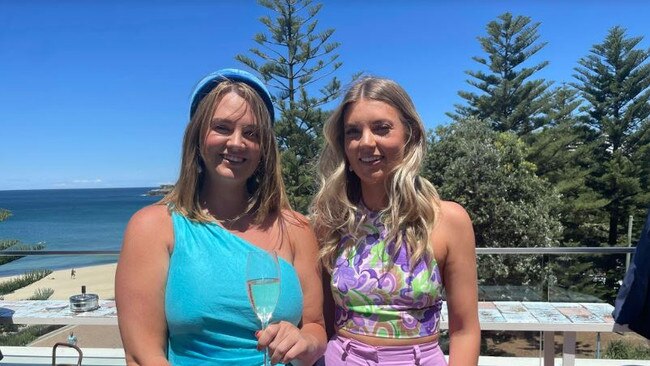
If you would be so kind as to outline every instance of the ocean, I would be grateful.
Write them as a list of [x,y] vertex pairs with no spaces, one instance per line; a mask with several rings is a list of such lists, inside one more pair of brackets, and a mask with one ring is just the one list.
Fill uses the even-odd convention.
[[[161,197],[154,197],[144,195],[152,188],[115,188],[113,189],[81,189],[0,191],[0,207],[11,211],[13,215],[6,220],[0,223],[0,239],[17,239],[23,244],[34,244],[42,242],[46,245],[45,250],[120,250],[124,230],[131,215],[144,206],[158,201]],[[55,269],[69,268],[116,262],[118,256],[106,256],[28,256],[7,264],[0,265],[0,276],[20,274],[33,269]]]

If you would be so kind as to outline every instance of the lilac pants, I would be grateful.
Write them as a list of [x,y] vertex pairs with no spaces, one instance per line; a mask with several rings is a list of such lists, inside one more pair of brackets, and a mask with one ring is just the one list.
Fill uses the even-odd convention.
[[406,346],[370,346],[358,341],[336,335],[328,343],[324,358],[326,366],[337,366],[344,365],[355,366],[359,365],[366,366],[373,366],[377,365],[386,366],[417,365],[418,366],[446,366],[447,362],[437,342],[426,343],[418,345]]

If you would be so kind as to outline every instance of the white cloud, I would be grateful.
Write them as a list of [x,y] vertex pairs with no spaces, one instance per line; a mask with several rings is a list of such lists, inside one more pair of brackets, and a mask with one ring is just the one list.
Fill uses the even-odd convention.
[[81,179],[73,180],[72,183],[77,184],[96,184],[104,182],[102,180],[102,179],[97,178],[95,179]]
[[51,187],[56,188],[64,189],[71,188],[104,188],[105,183],[103,179],[98,178],[93,179],[75,179],[67,181],[61,181],[52,183]]

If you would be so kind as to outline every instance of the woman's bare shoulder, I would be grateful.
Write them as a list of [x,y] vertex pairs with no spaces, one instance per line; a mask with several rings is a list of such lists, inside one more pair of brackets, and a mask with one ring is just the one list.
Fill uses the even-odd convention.
[[170,252],[173,246],[173,226],[170,212],[167,205],[155,204],[144,207],[136,212],[131,218],[127,226],[124,239],[125,245],[132,243],[150,243],[157,242],[163,244]]
[[281,216],[288,229],[292,231],[301,231],[306,230],[311,231],[310,221],[307,217],[300,213],[289,209],[284,209],[286,210],[282,210]]
[[452,201],[440,201],[440,207],[439,220],[436,228],[434,231],[437,238],[442,239],[441,242],[444,243],[444,250],[448,257],[450,253],[456,253],[468,256],[475,246],[475,242],[474,231],[471,219],[465,208],[461,205]]
[[453,201],[440,201],[440,212],[439,210],[441,222],[447,226],[458,227],[458,226],[462,227],[467,225],[471,225],[471,220],[469,215],[464,207],[458,203]]
[[310,248],[315,250],[317,247],[317,240],[308,218],[298,212],[290,210],[283,210],[282,216],[289,240],[293,248],[298,250]]
[[129,226],[136,226],[145,228],[150,226],[156,227],[162,224],[167,224],[171,223],[171,214],[168,207],[162,204],[153,204],[144,207],[137,211],[131,218],[129,222]]

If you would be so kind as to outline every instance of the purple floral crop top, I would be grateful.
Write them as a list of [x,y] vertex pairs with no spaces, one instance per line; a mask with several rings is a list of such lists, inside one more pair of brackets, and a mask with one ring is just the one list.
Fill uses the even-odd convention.
[[[360,244],[342,251],[337,258],[332,275],[331,287],[335,302],[335,322],[337,329],[342,329],[355,334],[387,338],[415,338],[433,335],[438,331],[442,302],[441,292],[442,284],[439,269],[434,259],[428,269],[424,261],[418,262],[414,268],[410,269],[407,249],[405,245],[393,256],[394,265],[389,268],[390,258],[389,253],[394,253],[394,241],[386,243],[385,238],[387,232],[378,213],[361,206],[360,210],[366,215],[361,227],[364,232],[360,239]],[[352,239],[347,236],[341,239],[341,243]]]

